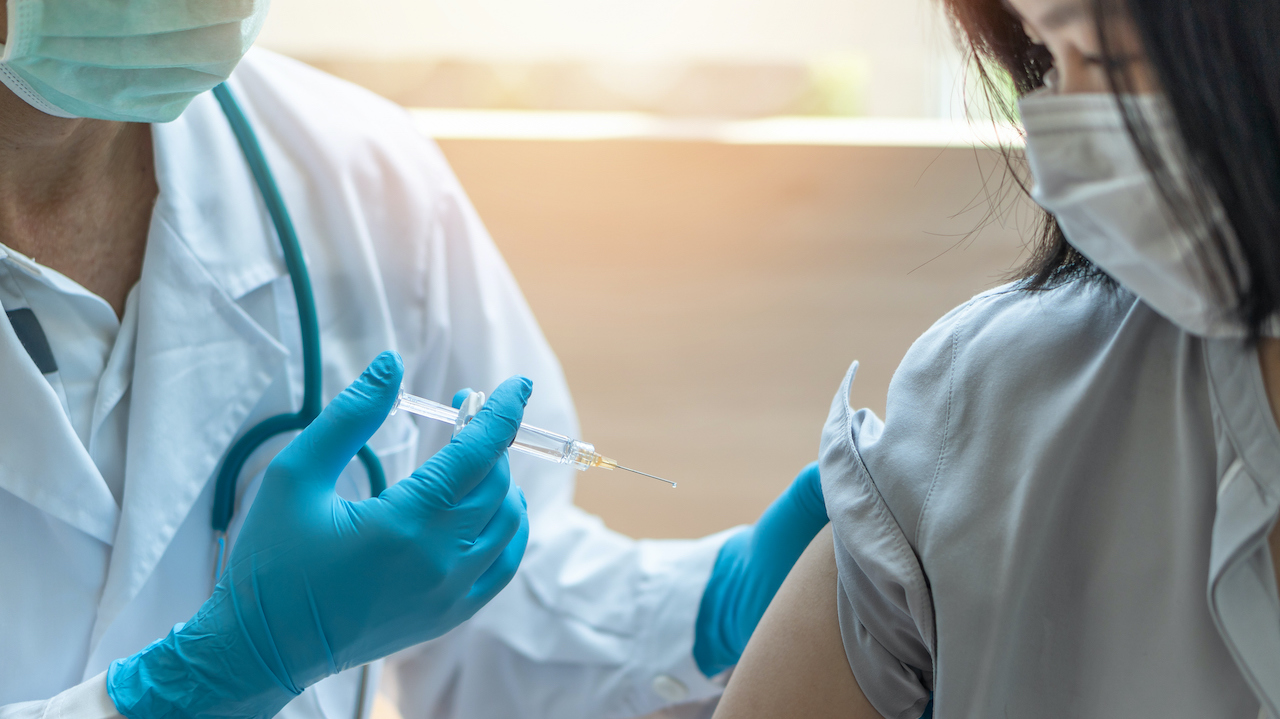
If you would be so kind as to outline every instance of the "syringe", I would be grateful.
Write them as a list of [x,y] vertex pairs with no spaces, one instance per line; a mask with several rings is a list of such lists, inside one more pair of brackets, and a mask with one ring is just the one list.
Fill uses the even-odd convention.
[[[539,458],[561,464],[568,464],[581,471],[594,467],[611,470],[619,469],[641,475],[670,484],[674,488],[677,483],[650,474],[619,465],[616,461],[596,453],[593,445],[553,432],[521,423],[511,448]],[[460,410],[401,391],[392,412],[403,410],[422,417],[454,425],[456,432],[474,417],[484,401],[484,394],[477,392],[471,394]]]

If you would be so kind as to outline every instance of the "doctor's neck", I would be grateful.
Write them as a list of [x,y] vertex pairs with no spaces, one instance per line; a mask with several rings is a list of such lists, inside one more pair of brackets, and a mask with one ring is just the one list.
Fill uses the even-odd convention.
[[[38,110],[0,84],[0,243],[70,277],[107,301],[121,317],[127,293],[139,278],[152,207],[157,194],[149,125],[54,117]],[[0,37],[7,38],[6,3],[0,3]]]

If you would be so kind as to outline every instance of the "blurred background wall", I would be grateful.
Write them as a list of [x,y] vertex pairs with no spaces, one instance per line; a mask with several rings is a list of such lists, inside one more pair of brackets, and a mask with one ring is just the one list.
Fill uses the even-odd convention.
[[693,537],[753,520],[803,465],[816,458],[821,429],[838,386],[853,359],[861,362],[851,401],[883,413],[889,378],[912,341],[950,308],[999,281],[1014,265],[1030,215],[1024,209],[972,236],[987,210],[985,178],[1002,170],[998,154],[970,148],[763,146],[651,142],[487,142],[470,140],[441,142],[510,263],[565,368],[587,440],[624,463],[680,481],[678,489],[627,474],[593,471],[579,475],[578,502],[632,536]]
[[754,116],[792,113],[899,117],[950,116],[956,112],[958,97],[953,89],[962,64],[933,0],[648,0],[365,0],[355,3],[332,0],[275,0],[261,43],[367,85],[406,105],[447,107],[600,110],[635,109],[666,113],[720,116]]
[[[846,368],[856,358],[862,363],[852,400],[882,413],[889,378],[911,341],[954,305],[999,282],[1016,264],[1031,215],[1025,204],[1005,203],[997,221],[984,223],[1005,183],[1001,154],[963,138],[962,65],[946,24],[928,0],[364,0],[275,0],[260,43],[352,80],[413,109],[425,132],[436,137],[510,264],[563,365],[580,411],[584,438],[624,463],[680,481],[678,490],[638,477],[594,471],[579,476],[578,501],[632,536],[693,537],[753,520],[804,464],[816,457],[820,428]],[[731,140],[745,118],[808,117],[781,123],[782,134],[746,143]],[[641,128],[618,136],[590,131],[599,119]]]

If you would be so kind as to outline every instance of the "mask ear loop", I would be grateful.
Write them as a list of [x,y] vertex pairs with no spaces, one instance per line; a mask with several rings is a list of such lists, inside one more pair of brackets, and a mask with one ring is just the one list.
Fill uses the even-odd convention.
[[486,397],[483,392],[472,392],[463,402],[459,409],[452,436],[456,437],[462,430],[475,416],[482,407],[485,401]]

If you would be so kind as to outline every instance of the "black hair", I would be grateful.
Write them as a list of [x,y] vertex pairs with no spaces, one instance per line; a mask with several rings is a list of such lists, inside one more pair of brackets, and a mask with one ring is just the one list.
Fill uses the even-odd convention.
[[[1223,286],[1215,287],[1256,339],[1266,319],[1280,311],[1280,242],[1272,234],[1280,231],[1280,3],[1275,0],[1091,0],[1104,64],[1124,114],[1126,125],[1174,221],[1189,233],[1208,233],[1210,240],[1201,260],[1226,271]],[[1004,119],[1017,122],[1016,108],[999,93],[1001,74],[1008,74],[1018,97],[1042,87],[1053,61],[1047,49],[1028,38],[1017,15],[1000,0],[941,0],[965,38],[988,103]],[[1134,86],[1123,57],[1129,50],[1117,46],[1112,20],[1127,18],[1140,39],[1151,71],[1167,102],[1180,143],[1174,156],[1156,141],[1150,123],[1126,97]],[[1041,288],[1069,278],[1106,276],[1068,244],[1055,220],[1047,212],[1032,244],[1030,258],[1016,274],[1028,288]],[[1017,178],[1026,176],[1017,156],[1006,155]],[[1177,167],[1182,179],[1175,179],[1172,168]]]
[[[1102,55],[1115,93],[1123,96],[1132,88],[1132,79],[1118,58],[1121,53],[1108,18],[1123,12],[1140,38],[1148,65],[1166,100],[1181,146],[1160,148],[1148,123],[1131,103],[1121,103],[1127,127],[1174,220],[1189,233],[1207,234],[1210,241],[1201,261],[1222,271],[1221,285],[1214,288],[1256,340],[1265,321],[1280,309],[1280,177],[1280,4],[1272,0],[1093,0]],[[1175,178],[1170,168],[1177,167],[1182,179]]]
[[[953,23],[966,41],[971,70],[976,73],[984,104],[995,120],[1017,125],[1019,117],[1014,100],[1045,86],[1046,75],[1053,66],[1052,56],[1045,46],[1034,42],[1027,36],[1017,15],[1000,0],[941,0]],[[1042,209],[1037,225],[1027,243],[1029,258],[1011,276],[1025,289],[1036,290],[1058,285],[1064,281],[1084,278],[1110,281],[1096,266],[1067,242],[1054,217]],[[1030,193],[1025,180],[1029,176],[1022,155],[1001,147],[1015,185],[1024,193]],[[1012,84],[1015,97],[1010,97],[1003,89]]]

